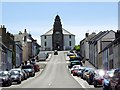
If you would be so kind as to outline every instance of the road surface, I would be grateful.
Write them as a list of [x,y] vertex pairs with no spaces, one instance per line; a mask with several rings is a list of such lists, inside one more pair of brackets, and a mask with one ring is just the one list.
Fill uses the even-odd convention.
[[75,77],[74,79],[73,77],[70,73],[70,72],[67,67],[67,64],[65,59],[66,59],[64,52],[60,51],[62,52],[58,52],[58,55],[54,55],[52,54],[50,59],[49,62],[48,62],[46,67],[41,74],[38,72],[35,77],[33,77],[27,80],[22,82],[21,84],[17,85],[13,85],[8,88],[86,88],[81,85],[84,84],[83,82],[87,82],[86,81],[82,81],[82,82],[83,83],[79,82],[82,80],[77,81]]

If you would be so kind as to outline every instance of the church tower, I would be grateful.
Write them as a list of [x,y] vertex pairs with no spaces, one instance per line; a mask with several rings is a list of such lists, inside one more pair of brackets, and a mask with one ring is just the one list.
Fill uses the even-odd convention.
[[52,41],[52,46],[53,50],[61,50],[59,51],[63,50],[63,44],[64,46],[63,41],[63,37],[62,26],[61,21],[59,16],[58,14],[55,18],[55,21],[53,27]]

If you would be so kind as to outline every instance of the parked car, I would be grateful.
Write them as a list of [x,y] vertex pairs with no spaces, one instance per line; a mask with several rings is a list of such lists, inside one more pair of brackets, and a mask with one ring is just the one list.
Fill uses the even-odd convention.
[[58,55],[58,51],[56,50],[54,50],[54,55]]
[[114,74],[115,69],[113,69],[108,71],[107,71],[105,75],[104,74],[103,86],[103,90],[109,90],[109,89],[110,85],[109,87],[110,83],[110,78],[112,78]]
[[77,76],[77,72],[81,69],[79,68],[75,68],[73,72],[73,76]]
[[92,68],[87,68],[89,67],[85,68],[85,69],[82,75],[82,79],[87,80],[87,79],[89,76],[89,71],[94,69]]
[[94,88],[95,87],[99,86],[97,85],[102,86],[103,80],[104,78],[103,77],[105,74],[105,70],[99,69],[97,70],[95,70],[95,75],[93,79]]
[[20,72],[15,70],[11,70],[10,73],[12,82],[17,82],[19,85],[21,83],[22,79]]
[[24,81],[25,80],[28,78],[28,74],[24,71],[26,70],[22,70],[22,71],[24,77]]
[[82,67],[84,66],[80,67],[79,71],[77,72],[77,76],[80,77],[81,77],[82,73],[82,70],[86,68],[87,67]]
[[25,70],[24,71],[26,74],[28,79],[30,76],[29,71],[23,69],[21,70]]
[[72,74],[74,70],[78,68],[78,69],[82,66],[80,65],[75,65],[71,68],[71,72]]
[[24,70],[29,72],[29,76],[33,76],[31,77],[35,76],[35,72],[34,67],[31,63],[30,65],[23,65],[21,68]]
[[74,51],[72,50],[70,50],[70,53],[74,53]]
[[45,52],[46,56],[46,60],[49,56],[49,53],[47,52]]
[[69,56],[70,60],[68,61],[75,60],[76,56],[74,53],[73,55],[71,55]]
[[5,86],[9,86],[13,83],[12,82],[10,75],[8,71],[0,71],[0,85]]
[[40,68],[38,64],[34,64],[34,66],[33,64],[35,72],[41,71],[40,70]]
[[36,64],[36,62],[34,58],[32,58],[30,62],[30,64]]
[[68,51],[67,56],[74,56],[75,55],[74,52],[69,52]]
[[113,76],[114,77],[111,77],[110,81],[110,85],[109,89],[112,90],[120,90],[120,68],[116,68],[118,69],[115,69]]
[[22,81],[26,79],[25,75],[21,68],[15,68],[10,70],[11,71],[18,71],[20,73],[21,77],[21,79]]
[[81,65],[82,67],[82,64],[80,60],[74,60],[73,62],[72,60],[68,66],[70,68],[71,68],[75,65]]
[[90,83],[90,85],[93,84],[93,80],[95,76],[95,72],[96,73],[94,69],[91,69],[88,73],[87,81],[89,85]]

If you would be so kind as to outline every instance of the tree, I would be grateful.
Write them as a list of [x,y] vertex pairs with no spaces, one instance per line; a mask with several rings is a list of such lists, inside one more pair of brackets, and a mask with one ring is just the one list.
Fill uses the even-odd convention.
[[79,51],[80,51],[80,45],[75,45],[74,50]]

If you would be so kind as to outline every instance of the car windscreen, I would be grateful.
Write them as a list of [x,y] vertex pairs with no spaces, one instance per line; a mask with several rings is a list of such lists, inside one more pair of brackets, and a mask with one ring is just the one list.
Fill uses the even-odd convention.
[[2,72],[0,72],[0,77],[1,77],[8,75]]
[[11,71],[10,74],[12,75],[16,75],[21,74],[17,71]]
[[79,62],[71,62],[71,64],[75,65],[79,65],[81,63]]
[[26,65],[28,66],[22,66],[22,69],[29,69],[34,68],[30,65]]

